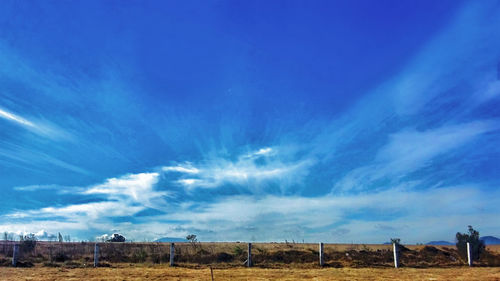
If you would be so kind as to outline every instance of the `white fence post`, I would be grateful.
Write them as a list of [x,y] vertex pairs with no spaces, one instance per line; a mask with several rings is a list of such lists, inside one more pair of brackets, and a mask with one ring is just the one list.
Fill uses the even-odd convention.
[[170,266],[174,266],[174,262],[175,248],[174,243],[171,243],[170,246]]
[[94,251],[94,267],[98,267],[99,261],[99,246],[96,242],[95,244]]
[[14,244],[13,249],[12,266],[14,266],[14,268],[17,264],[17,262],[19,254],[19,246],[18,244]]
[[251,267],[252,265],[252,252],[251,254],[252,247],[252,243],[248,243],[248,254],[247,263],[247,267]]
[[467,249],[468,265],[471,266],[472,266],[473,262],[471,250],[470,244],[471,243],[467,242]]
[[394,260],[394,264],[395,268],[398,268],[399,264],[399,250],[398,245],[397,243],[393,243],[393,248]]
[[324,265],[324,244],[320,242],[319,245],[319,265],[322,266]]

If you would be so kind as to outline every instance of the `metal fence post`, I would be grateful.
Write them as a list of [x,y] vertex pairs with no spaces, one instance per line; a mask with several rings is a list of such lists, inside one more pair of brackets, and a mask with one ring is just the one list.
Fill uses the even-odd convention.
[[247,263],[247,267],[251,267],[252,265],[252,252],[251,254],[252,247],[252,243],[248,243],[248,254]]
[[399,248],[397,243],[393,243],[393,248],[394,260],[394,264],[395,268],[398,268],[399,266]]
[[467,242],[467,249],[468,265],[471,266],[472,266],[473,262],[472,254],[470,244],[471,243]]
[[319,243],[319,265],[322,266],[324,265],[324,245],[323,243]]
[[99,261],[99,246],[96,242],[95,244],[94,251],[94,267],[98,267]]
[[17,261],[19,256],[19,246],[18,244],[14,244],[13,249],[12,266],[16,267],[15,266],[17,265]]
[[170,246],[170,266],[174,266],[174,262],[175,248],[174,243],[171,243]]

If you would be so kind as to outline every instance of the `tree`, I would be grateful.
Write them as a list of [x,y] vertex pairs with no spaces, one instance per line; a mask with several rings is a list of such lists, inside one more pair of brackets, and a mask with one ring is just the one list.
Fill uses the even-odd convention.
[[71,238],[70,235],[66,235],[65,234],[64,239],[66,242],[71,242]]
[[197,236],[193,234],[189,234],[191,235],[187,235],[186,239],[192,243],[196,243],[198,240],[197,241]]
[[400,245],[401,239],[399,238],[392,238],[390,239],[392,244]]
[[112,239],[108,239],[107,242],[125,242],[126,240],[124,236],[120,234],[116,233],[114,233],[111,238]]
[[197,247],[197,236],[194,234],[189,234],[191,235],[187,235],[186,238],[191,244],[191,245],[195,250]]
[[456,246],[460,255],[463,259],[467,259],[467,242],[470,243],[472,259],[474,260],[478,260],[481,254],[485,249],[484,242],[480,240],[480,236],[478,231],[473,229],[473,227],[469,225],[468,228],[468,233],[463,233],[457,232],[456,237]]
[[58,242],[63,242],[63,238],[60,232],[58,234]]
[[8,236],[8,232],[4,232],[4,240],[6,241],[10,240],[8,239],[9,237]]

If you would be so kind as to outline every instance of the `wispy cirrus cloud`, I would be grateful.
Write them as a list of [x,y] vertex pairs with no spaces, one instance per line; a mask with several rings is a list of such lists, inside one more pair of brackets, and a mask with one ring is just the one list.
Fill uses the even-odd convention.
[[120,177],[107,179],[104,183],[88,187],[80,194],[91,195],[104,195],[113,200],[124,198],[129,199],[135,202],[139,202],[147,206],[152,205],[154,200],[170,194],[165,191],[156,191],[153,187],[158,183],[159,173],[150,173],[128,174]]
[[215,188],[220,187],[226,184],[234,184],[240,186],[245,186],[254,191],[270,183],[276,183],[284,191],[288,185],[299,183],[308,173],[310,168],[314,163],[314,159],[284,160],[287,155],[281,155],[280,151],[276,151],[269,147],[265,147],[250,153],[238,156],[236,160],[231,160],[226,158],[218,157],[207,159],[197,164],[189,163],[185,165],[166,166],[161,169],[166,172],[178,172],[182,174],[175,182],[183,186],[189,190],[196,188]]
[[[81,174],[90,174],[91,172],[85,169],[72,164],[66,161],[53,156],[38,149],[27,148],[23,146],[16,143],[0,141],[2,145],[0,148],[0,156],[8,159],[10,162],[19,163],[23,164],[23,167],[29,167],[31,166],[36,167],[37,170],[43,170],[51,167],[46,165],[47,164]],[[0,157],[0,163],[2,160]]]
[[60,128],[51,122],[46,121],[42,120],[29,120],[26,118],[0,107],[0,118],[11,122],[39,135],[55,140],[69,140],[73,137],[69,133]]
[[396,112],[402,115],[416,114],[437,96],[452,90],[459,92],[456,88],[458,84],[463,87],[482,88],[480,92],[484,94],[486,88],[497,79],[496,66],[500,56],[498,31],[500,27],[500,19],[498,15],[498,3],[493,2],[474,2],[466,3],[449,24],[431,40],[420,51],[400,73],[386,83],[386,87],[379,89],[383,91],[390,91]]
[[[158,182],[159,173],[149,173],[129,174],[116,178],[112,178],[108,179],[103,183],[82,188],[74,187],[68,189],[59,186],[58,189],[67,194],[76,194],[89,197],[102,196],[102,198],[96,202],[80,204],[71,204],[64,206],[52,206],[39,209],[12,213],[7,216],[10,218],[34,218],[61,217],[72,220],[94,220],[107,219],[119,216],[131,216],[139,212],[148,208],[164,209],[167,205],[165,198],[170,196],[170,192],[157,190],[156,185]],[[32,191],[44,188],[52,188],[52,186],[29,186],[17,188],[21,191]]]
[[19,191],[31,191],[44,190],[48,190],[59,189],[61,186],[53,184],[48,184],[50,185],[35,185],[21,186],[17,186],[13,188],[14,190]]
[[0,108],[0,117],[14,122],[23,126],[30,127],[35,127],[35,125],[31,122],[17,115],[7,111]]
[[441,155],[449,153],[486,133],[496,131],[500,128],[499,123],[493,120],[488,120],[484,121],[476,121],[462,124],[446,125],[441,127],[420,131],[408,128],[390,135],[387,143],[379,149],[371,163],[357,168],[350,171],[336,183],[332,190],[334,192],[357,191],[369,188],[373,188],[372,183],[378,180],[384,179],[389,182],[399,180],[417,170],[429,165],[431,160]]

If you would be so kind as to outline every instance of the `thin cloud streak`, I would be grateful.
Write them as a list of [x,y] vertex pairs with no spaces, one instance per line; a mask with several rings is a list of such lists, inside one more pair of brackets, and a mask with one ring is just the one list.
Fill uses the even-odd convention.
[[1,117],[10,121],[12,121],[18,124],[29,127],[35,127],[35,125],[31,122],[23,118],[12,113],[6,111],[1,108],[0,109],[0,117]]

